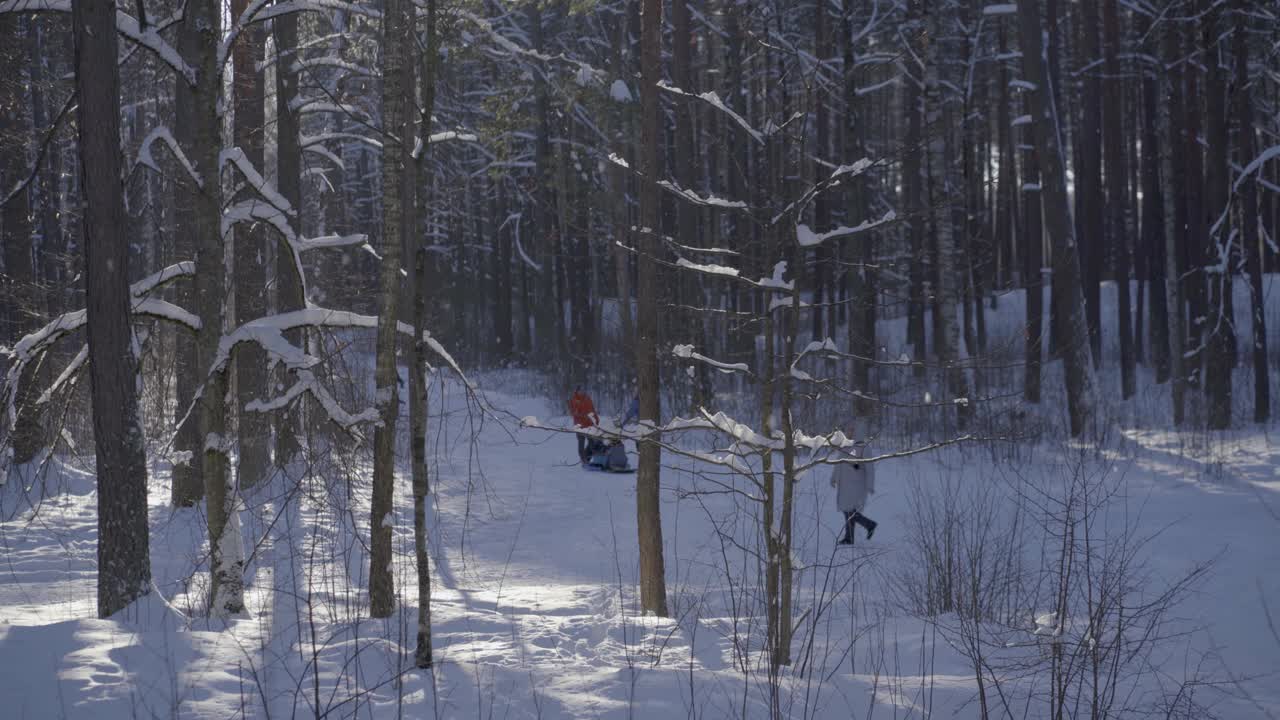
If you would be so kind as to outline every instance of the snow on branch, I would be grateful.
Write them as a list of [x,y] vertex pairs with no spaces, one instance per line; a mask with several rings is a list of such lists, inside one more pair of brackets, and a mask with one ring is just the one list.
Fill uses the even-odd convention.
[[73,359],[48,388],[45,389],[36,401],[37,406],[49,403],[55,394],[72,379],[87,362],[88,358],[88,346],[85,342]]
[[702,362],[716,368],[725,373],[741,372],[751,374],[749,367],[744,363],[726,363],[709,358],[694,351],[694,346],[690,344],[682,344],[674,346],[672,353],[675,357]]
[[854,227],[841,227],[822,233],[815,233],[805,224],[799,224],[796,229],[797,239],[798,244],[803,247],[810,247],[818,245],[830,239],[861,233],[890,222],[896,220],[896,212],[890,208],[879,220],[866,220]]
[[252,21],[259,22],[264,21],[287,14],[299,12],[324,12],[330,10],[339,10],[345,12],[362,15],[374,19],[381,18],[382,14],[379,10],[368,5],[347,0],[280,0],[255,15]]
[[358,133],[338,132],[325,133],[312,136],[304,135],[299,135],[299,145],[304,148],[308,148],[327,141],[336,140],[352,140],[363,143],[380,150],[383,148],[383,143],[379,140]]
[[[0,347],[0,354],[9,358],[10,364],[0,390],[0,397],[5,405],[5,423],[10,432],[17,420],[16,401],[20,381],[26,366],[54,345],[58,340],[83,327],[87,322],[87,310],[81,309],[60,315],[39,329],[23,337],[11,348]],[[132,284],[130,288],[133,313],[173,320],[198,330],[201,322],[194,315],[168,302],[146,296],[149,292],[177,278],[195,276],[195,262],[185,261],[165,268]],[[87,347],[81,350],[85,360],[78,354],[69,367],[60,374],[53,386],[41,394],[41,398],[51,394],[71,377],[87,359]]]
[[684,258],[679,258],[675,264],[680,267],[711,275],[716,275],[733,278],[740,278],[740,271],[735,268],[719,265],[694,263]]
[[1258,172],[1266,163],[1275,158],[1280,156],[1280,145],[1275,145],[1263,151],[1259,156],[1254,159],[1241,171],[1239,176],[1233,185],[1233,192],[1238,191],[1240,187],[1250,175]]
[[783,276],[787,269],[787,261],[780,261],[775,264],[773,273],[771,277],[759,279],[756,284],[762,287],[789,292],[795,289],[794,280],[784,280]]
[[239,147],[223,149],[219,156],[219,169],[228,163],[234,164],[246,179],[262,197],[285,214],[295,217],[296,213],[287,200],[257,170]]
[[988,16],[1009,15],[1016,14],[1017,10],[1016,4],[996,4],[983,7],[983,15]]
[[[119,34],[150,50],[185,78],[190,85],[196,85],[196,71],[184,61],[176,49],[160,36],[158,26],[149,23],[145,30],[141,29],[137,19],[125,12],[117,4],[116,13],[116,29]],[[0,3],[0,13],[20,13],[46,11],[71,13],[72,7],[71,0],[7,0]]]
[[[585,62],[567,56],[562,53],[555,55],[550,55],[522,47],[496,30],[491,22],[470,12],[463,10],[456,12],[458,16],[476,25],[500,47],[513,55],[529,57],[545,63],[557,60],[576,67],[575,81],[583,87],[594,84],[601,85],[607,74]],[[419,13],[423,12],[420,8]]]
[[746,424],[738,422],[721,411],[712,415],[706,410],[700,408],[700,411],[709,423],[721,432],[734,438],[738,443],[762,450],[782,450],[785,444],[781,438],[769,438],[760,434]]
[[351,235],[329,235],[312,238],[299,238],[294,244],[295,248],[300,252],[315,249],[368,245],[368,236],[364,234],[353,234]]
[[698,94],[691,93],[671,85],[664,80],[659,80],[657,86],[661,89],[674,94],[697,98],[706,102],[731,118],[740,126],[754,139],[760,143],[764,143],[764,134],[750,125],[748,121],[724,103],[714,91],[709,91]]
[[713,195],[701,196],[692,190],[681,188],[669,181],[657,181],[657,185],[688,201],[701,206],[741,209],[747,208],[746,203],[739,201],[733,201],[717,197]]
[[309,393],[320,405],[331,420],[346,431],[359,424],[366,423],[378,424],[381,419],[376,408],[369,407],[357,414],[350,413],[326,390],[310,370],[298,370],[297,375],[299,380],[282,395],[267,401],[255,400],[247,403],[244,409],[249,412],[265,413],[286,407],[304,393]]
[[163,140],[179,163],[185,170],[198,187],[203,188],[203,179],[197,172],[194,166],[182,150],[169,128],[165,126],[160,126],[153,129],[142,141],[139,147],[136,163],[147,167],[158,173],[161,172],[152,152],[152,145],[157,140]]

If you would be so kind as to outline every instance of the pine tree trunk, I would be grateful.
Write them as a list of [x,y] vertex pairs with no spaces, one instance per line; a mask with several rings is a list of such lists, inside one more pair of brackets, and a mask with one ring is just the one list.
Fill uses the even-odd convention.
[[[1267,343],[1263,281],[1263,263],[1265,247],[1259,232],[1256,176],[1250,176],[1240,185],[1241,227],[1242,250],[1250,285],[1252,323],[1252,359],[1254,379],[1254,422],[1261,424],[1268,422],[1270,415],[1269,363],[1267,355]],[[1247,35],[1248,24],[1244,10],[1245,3],[1240,1],[1235,32],[1235,117],[1238,124],[1239,163],[1244,166],[1255,157],[1256,145],[1251,91],[1249,83],[1249,45]]]
[[[902,106],[907,115],[902,172],[903,177],[901,206],[906,209],[908,220],[909,247],[912,259],[909,269],[909,283],[907,341],[912,348],[915,377],[923,377],[928,354],[924,317],[926,302],[924,257],[926,250],[927,207],[922,198],[924,189],[922,164],[923,148],[919,87],[924,79],[920,77],[902,84],[904,96]],[[911,52],[918,56],[924,47],[918,36],[924,32],[920,22],[920,0],[910,0],[907,20],[904,29],[905,37],[912,47]],[[920,72],[913,64],[912,72]]]
[[1105,0],[1104,13],[1106,88],[1106,101],[1103,108],[1107,165],[1106,170],[1106,220],[1108,225],[1107,240],[1116,257],[1115,280],[1118,290],[1118,327],[1122,388],[1122,398],[1131,398],[1136,393],[1134,344],[1133,340],[1130,279],[1130,259],[1126,226],[1126,206],[1128,193],[1125,162],[1126,156],[1121,115],[1124,103],[1122,68],[1119,60],[1120,44],[1120,22],[1117,0]]
[[[413,278],[413,321],[415,336],[412,345],[412,361],[409,374],[410,408],[410,432],[412,455],[412,489],[414,508],[414,541],[418,591],[418,618],[414,659],[416,668],[430,668],[433,664],[431,637],[431,583],[427,520],[427,500],[430,489],[426,444],[428,424],[427,368],[425,335],[427,331],[427,301],[430,287],[437,279],[430,271],[424,237],[417,230],[417,206],[426,204],[417,202],[416,193],[411,193],[406,199],[406,226],[415,231],[412,236],[415,255]],[[428,185],[427,158],[432,127],[431,120],[435,107],[436,81],[439,58],[436,28],[436,0],[428,0],[426,46],[423,56],[420,81],[423,106],[419,122],[423,149],[416,160],[417,191],[425,193]]]
[[[1169,346],[1172,411],[1174,425],[1180,425],[1184,420],[1187,379],[1185,354],[1186,338],[1186,314],[1183,290],[1181,253],[1184,246],[1188,216],[1186,203],[1185,162],[1181,152],[1183,112],[1181,68],[1169,65],[1166,84],[1168,113],[1161,115],[1163,140],[1169,150],[1161,154],[1163,161],[1162,175],[1167,189],[1163,193],[1165,223],[1165,275]],[[1171,64],[1181,53],[1178,30],[1166,26],[1164,60]]]
[[199,433],[196,440],[203,455],[201,468],[205,489],[210,550],[210,613],[219,617],[244,612],[243,555],[236,510],[237,498],[229,471],[231,438],[227,426],[228,371],[225,363],[217,368],[213,367],[223,332],[226,290],[224,245],[221,236],[222,191],[218,164],[222,125],[217,109],[219,78],[217,70],[217,50],[221,36],[221,5],[213,1],[187,3],[183,21],[185,28],[180,40],[180,54],[195,66],[198,80],[192,100],[191,146],[185,148],[202,181],[195,194],[192,231],[196,239],[196,299],[202,323],[197,339],[199,366],[204,385],[199,402]]
[[[944,100],[945,87],[954,83],[944,72],[945,45],[938,41],[930,44],[925,62],[925,98],[926,122],[931,131],[928,141],[930,172],[929,208],[933,214],[937,252],[936,260],[935,341],[937,358],[944,368],[945,398],[955,401],[958,425],[964,428],[969,417],[967,384],[965,374],[960,364],[960,329],[957,317],[957,301],[968,305],[961,282],[960,251],[955,235],[966,231],[964,198],[958,203],[949,189],[959,187],[959,178],[955,177],[953,154],[956,149],[955,137],[949,137],[946,129],[953,127],[953,117]],[[930,34],[934,39],[942,37],[940,16],[935,13],[929,16]]]
[[1232,423],[1232,381],[1235,362],[1235,341],[1232,284],[1237,261],[1230,221],[1229,131],[1227,113],[1214,110],[1228,107],[1227,78],[1217,57],[1220,10],[1216,4],[1202,3],[1206,14],[1201,18],[1204,56],[1215,60],[1206,63],[1207,138],[1210,150],[1206,155],[1206,201],[1202,218],[1205,238],[1209,241],[1204,273],[1207,293],[1204,383],[1208,426],[1212,429],[1227,429]]
[[[277,190],[300,215],[295,222],[295,231],[302,232],[302,205],[300,129],[298,115],[290,108],[290,101],[298,94],[298,77],[293,68],[298,45],[297,14],[288,13],[271,20],[276,56],[275,71],[276,81],[275,114],[277,126]],[[288,312],[303,309],[305,302],[303,295],[303,278],[299,276],[292,247],[282,235],[278,237],[275,274],[277,312]],[[300,412],[287,409],[275,415],[275,465],[281,469],[291,462],[301,448],[298,438]],[[301,329],[286,332],[286,339],[300,347],[304,341],[304,333]]]
[[384,130],[401,141],[387,140],[384,145],[382,169],[383,212],[382,223],[382,259],[377,336],[376,400],[382,422],[375,431],[373,480],[372,484],[369,589],[371,617],[389,617],[395,608],[394,581],[391,570],[394,472],[395,468],[395,430],[399,414],[399,381],[397,367],[397,324],[399,313],[401,251],[409,232],[406,222],[414,178],[412,164],[414,105],[407,100],[413,97],[413,9],[410,0],[387,0],[384,7],[383,30],[383,79],[382,114]]
[[1170,376],[1169,311],[1166,297],[1164,203],[1160,172],[1160,162],[1158,132],[1159,116],[1158,97],[1158,79],[1149,72],[1144,74],[1142,84],[1142,198],[1141,246],[1148,260],[1150,293],[1149,312],[1150,356],[1157,384],[1167,382]]
[[119,72],[117,62],[116,8],[114,0],[81,0],[71,5],[75,38],[76,78],[80,116],[94,121],[78,123],[83,194],[85,209],[82,240],[85,254],[89,364],[97,463],[98,513],[98,563],[97,606],[99,617],[109,617],[151,590],[149,550],[146,455],[137,394],[137,364],[132,345],[129,251],[121,176]]
[[[1105,212],[1101,166],[1103,142],[1102,127],[1102,83],[1098,66],[1082,70],[1083,76],[1079,136],[1080,164],[1075,169],[1075,188],[1078,214],[1076,218],[1077,238],[1081,254],[1084,301],[1094,368],[1101,367],[1101,310],[1100,287],[1106,244],[1104,220]],[[1099,33],[1098,0],[1081,0],[1082,15],[1079,28],[1081,38],[1079,64],[1091,64],[1102,54],[1098,38]]]
[[[31,193],[29,184],[0,207],[0,244],[3,250],[4,274],[0,275],[4,320],[7,326],[4,338],[5,345],[16,343],[23,335],[35,329],[33,320],[40,316],[32,238]],[[27,113],[28,102],[25,80],[18,70],[0,78],[0,172],[4,185],[0,192],[0,199],[5,199],[28,174]],[[19,379],[15,400],[17,415],[12,437],[0,439],[8,441],[13,453],[12,459],[15,466],[30,463],[40,451],[45,439],[44,420],[35,401],[39,396],[36,374],[41,363],[29,363]],[[0,63],[7,68],[19,68],[25,48],[20,14],[16,12],[0,13]]]
[[[175,424],[185,416],[187,420],[177,426],[174,441],[175,459],[173,464],[171,486],[171,502],[174,507],[192,507],[204,497],[205,489],[202,470],[203,454],[200,445],[200,408],[194,395],[202,380],[198,336],[180,330],[176,335]],[[192,151],[197,127],[197,89],[179,74],[175,82],[174,106],[175,114],[174,136],[177,144],[187,152]],[[194,228],[202,191],[184,171],[178,170],[173,185],[174,227]],[[178,31],[179,50],[184,58],[190,58],[200,44],[199,33],[194,23],[183,22]],[[198,255],[198,242],[193,232],[179,232],[175,234],[174,249],[177,258],[187,260]],[[178,306],[195,308],[198,281],[193,283],[179,283],[175,293]]]
[[1053,277],[1052,302],[1059,310],[1059,326],[1065,335],[1058,345],[1063,357],[1071,435],[1078,438],[1093,425],[1096,403],[1093,372],[1088,353],[1088,331],[1085,317],[1077,247],[1068,204],[1063,150],[1046,52],[1042,40],[1039,0],[1022,0],[1018,5],[1019,29],[1024,75],[1036,87],[1029,92],[1032,120],[1038,152],[1042,165],[1042,198],[1052,249],[1051,258]]
[[[1026,316],[1024,398],[1029,403],[1039,403],[1041,398],[1044,325],[1043,318],[1044,311],[1043,300],[1044,293],[1043,252],[1044,242],[1042,216],[1042,182],[1037,151],[1035,145],[1034,127],[1028,124],[1025,131],[1027,149],[1024,170],[1025,184],[1033,189],[1026,190],[1023,205],[1025,214],[1024,227],[1025,258],[1023,271],[1026,296]],[[1030,98],[1024,94],[1024,108],[1030,116],[1032,109]]]
[[[878,235],[874,231],[857,237],[854,251],[840,253],[853,259],[859,266],[845,272],[854,278],[848,327],[850,353],[855,356],[852,362],[851,388],[863,394],[854,399],[854,413],[867,418],[876,411],[877,388],[873,386],[873,360],[876,355],[877,286],[875,267]],[[845,0],[842,10],[841,39],[844,96],[847,104],[841,130],[843,135],[841,145],[845,154],[842,162],[855,162],[866,156],[866,148],[862,138],[869,131],[862,121],[863,107],[857,96],[856,57],[853,36],[854,0]],[[856,225],[870,218],[869,183],[866,175],[858,175],[848,179],[848,225]],[[922,361],[923,345],[917,354]],[[916,155],[917,183],[918,179],[918,155]],[[917,302],[914,293],[911,302]],[[922,313],[917,319],[923,321]]]
[[[641,63],[641,134],[639,150],[641,181],[641,225],[652,230],[640,233],[636,356],[641,422],[660,424],[659,396],[657,278],[655,258],[661,250],[657,237],[661,227],[661,208],[656,181],[661,175],[659,108],[657,83],[661,76],[661,40],[662,0],[642,0]],[[660,498],[660,472],[661,450],[656,437],[640,440],[637,479],[637,515],[640,561],[641,608],[663,618],[667,615]]]
[[[237,435],[239,448],[238,481],[242,489],[251,488],[264,478],[270,464],[270,424],[268,415],[244,410],[249,402],[267,399],[266,351],[257,343],[246,343],[237,348],[235,354],[236,402],[233,414],[238,417]],[[242,30],[232,48],[234,125],[233,141],[253,167],[263,173],[264,91],[260,67],[264,57],[265,37],[262,24],[256,23]],[[265,263],[267,235],[265,225],[257,223],[238,223],[234,229],[233,263],[234,269],[232,276],[235,299],[235,323],[237,327],[266,315],[266,290]],[[231,16],[239,19],[249,6],[249,0],[232,0]],[[247,183],[237,200],[261,200],[257,190]]]

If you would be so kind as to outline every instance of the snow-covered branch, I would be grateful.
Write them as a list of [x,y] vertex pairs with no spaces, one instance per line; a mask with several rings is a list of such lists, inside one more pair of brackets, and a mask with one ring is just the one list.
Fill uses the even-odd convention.
[[796,229],[797,243],[803,247],[812,247],[821,244],[827,240],[862,233],[895,220],[897,216],[895,211],[890,208],[881,218],[874,220],[865,220],[856,226],[850,227],[844,226],[822,233],[815,233],[805,224],[799,224]]
[[732,119],[741,127],[755,140],[759,143],[764,143],[764,133],[752,127],[748,121],[724,103],[715,91],[709,91],[698,94],[691,93],[671,85],[664,80],[660,80],[656,85],[661,89],[674,94],[700,99],[709,104]]
[[158,173],[160,169],[153,156],[152,145],[157,139],[163,140],[179,163],[186,171],[197,187],[203,188],[204,182],[192,163],[183,151],[170,130],[167,126],[160,126],[153,129],[142,141],[139,147],[136,163],[147,167]]
[[[184,61],[176,49],[163,39],[157,31],[162,28],[150,23],[144,31],[140,26],[137,19],[125,12],[117,4],[116,29],[119,34],[148,49],[185,78],[190,85],[196,85],[196,71]],[[0,3],[0,13],[21,13],[45,11],[70,13],[72,9],[72,0],[6,0]]]

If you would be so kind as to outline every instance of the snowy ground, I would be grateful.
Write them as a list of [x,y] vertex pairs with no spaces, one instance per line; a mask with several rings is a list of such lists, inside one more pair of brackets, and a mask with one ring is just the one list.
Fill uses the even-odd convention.
[[[280,478],[248,497],[242,525],[250,556],[246,615],[224,624],[202,618],[205,524],[201,511],[168,508],[168,464],[153,455],[151,495],[153,594],[118,618],[95,620],[96,522],[92,456],[57,455],[28,494],[15,482],[0,489],[0,690],[5,718],[260,717],[769,717],[771,704],[787,717],[981,717],[972,648],[983,651],[984,690],[992,717],[1047,717],[1053,642],[1035,616],[1050,610],[1061,529],[1049,521],[1066,490],[1086,479],[1099,509],[1088,528],[1095,576],[1121,593],[1129,619],[1170,585],[1206,564],[1116,673],[1114,716],[1265,718],[1280,712],[1280,492],[1280,439],[1248,422],[1249,377],[1241,369],[1236,382],[1238,430],[1223,434],[1168,430],[1168,389],[1141,371],[1139,397],[1106,407],[1117,428],[1099,445],[1081,448],[1047,440],[956,447],[878,465],[878,492],[866,512],[881,523],[873,541],[837,550],[838,517],[825,471],[804,476],[796,486],[796,628],[792,663],[772,687],[761,651],[765,638],[754,505],[738,494],[708,493],[719,479],[746,490],[744,480],[706,474],[713,468],[667,454],[662,479],[666,571],[672,619],[638,614],[634,476],[589,473],[575,466],[572,436],[518,426],[525,415],[565,426],[560,406],[535,397],[539,379],[511,371],[481,377],[484,398],[497,414],[485,416],[452,381],[434,393],[431,423],[434,674],[412,669],[416,593],[407,466],[397,488],[395,571],[402,612],[387,621],[367,619],[368,470],[363,458],[317,453],[292,483]],[[942,562],[996,610],[976,626],[956,607],[929,612],[925,593]],[[995,347],[1017,334],[1022,297],[1005,295],[988,323]],[[1061,405],[1059,368],[1046,366],[1045,407]],[[891,357],[900,349],[903,323],[885,322],[882,341]],[[1101,378],[1108,396],[1118,394],[1113,362]],[[1280,303],[1268,302],[1270,332],[1280,332]],[[1077,607],[1066,633],[1086,644]],[[1109,575],[1098,569],[1119,556],[1126,565]],[[688,436],[682,442],[704,448],[708,437]],[[902,447],[886,435],[877,452]],[[1073,588],[1092,587],[1078,569]],[[950,540],[926,537],[929,524]],[[1104,311],[1105,338],[1115,317]],[[622,411],[603,400],[606,417]],[[1005,582],[1013,565],[1021,581]]]
[[[202,520],[198,512],[168,509],[165,468],[155,468],[152,490],[152,556],[158,590],[174,607],[151,598],[122,619],[93,620],[95,531],[93,481],[70,457],[56,460],[50,473],[62,490],[31,510],[12,485],[4,490],[6,522],[0,525],[0,689],[9,717],[210,717],[320,715],[339,717],[678,717],[768,716],[769,683],[758,652],[764,632],[755,609],[755,571],[743,548],[721,542],[716,527],[745,546],[755,542],[748,517],[722,496],[688,496],[699,484],[682,459],[664,474],[664,528],[672,620],[636,616],[634,477],[588,473],[571,465],[573,438],[486,420],[473,446],[467,439],[473,420],[455,387],[437,431],[434,622],[437,668],[433,676],[411,669],[413,608],[388,621],[370,621],[363,610],[367,503],[359,482],[354,492],[310,482],[269,533],[246,511],[246,537],[269,536],[250,567],[250,612],[225,627],[186,614],[199,603]],[[1265,611],[1280,609],[1280,445],[1259,432],[1215,438],[1134,429],[1099,464],[1121,479],[1127,517],[1160,536],[1143,551],[1153,585],[1209,559],[1215,563],[1172,614],[1166,640],[1136,684],[1145,693],[1197,676],[1196,700],[1227,719],[1280,714],[1280,645]],[[912,613],[900,578],[919,561],[908,538],[912,489],[1010,487],[1012,473],[1055,475],[1062,451],[1040,447],[995,461],[985,449],[960,449],[882,464],[872,514],[882,523],[874,541],[835,551],[837,523],[825,477],[807,477],[798,487],[799,607],[815,610],[797,635],[796,672],[783,675],[779,705],[793,717],[976,717],[975,682],[946,615],[933,625]],[[414,599],[410,503],[404,481],[397,496],[397,590]],[[489,400],[516,415],[554,416],[543,402],[489,389]],[[268,492],[252,504],[283,505]],[[1033,694],[1035,680],[1008,680]],[[749,672],[742,673],[736,646],[744,648]],[[1026,714],[1040,717],[1043,697]]]

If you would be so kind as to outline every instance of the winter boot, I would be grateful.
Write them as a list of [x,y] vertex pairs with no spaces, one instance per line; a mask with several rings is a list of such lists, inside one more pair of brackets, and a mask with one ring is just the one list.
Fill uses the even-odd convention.
[[853,539],[854,513],[845,512],[844,515],[845,516],[844,531],[841,538],[837,542],[837,544],[844,545],[853,545]]

